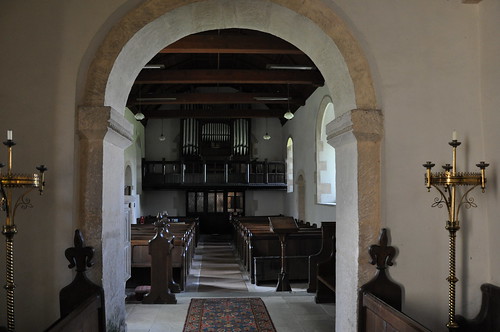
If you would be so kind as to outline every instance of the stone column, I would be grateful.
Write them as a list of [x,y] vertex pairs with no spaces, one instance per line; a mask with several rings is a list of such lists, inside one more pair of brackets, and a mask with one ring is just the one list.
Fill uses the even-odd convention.
[[104,288],[106,318],[108,330],[125,331],[125,272],[121,273],[125,265],[125,257],[123,249],[125,218],[123,210],[124,194],[124,149],[132,143],[132,125],[120,114],[109,107],[78,107],[78,119],[80,179],[79,190],[80,202],[78,220],[78,227],[84,235],[88,245],[95,248],[94,266],[87,271],[89,278]]
[[340,115],[327,125],[327,131],[328,143],[336,149],[337,216],[336,269],[336,331],[356,331],[358,327],[358,288],[372,277],[374,271],[369,263],[368,246],[375,243],[381,227],[380,217],[381,169],[380,163],[381,151],[380,143],[383,135],[383,118],[380,110],[363,110],[357,109]]

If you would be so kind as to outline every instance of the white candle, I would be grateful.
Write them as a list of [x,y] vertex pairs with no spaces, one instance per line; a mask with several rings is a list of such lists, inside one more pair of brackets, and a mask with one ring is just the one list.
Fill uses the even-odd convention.
[[12,130],[8,130],[7,133],[7,140],[11,140],[13,139]]
[[454,130],[452,133],[452,140],[457,140],[457,132]]

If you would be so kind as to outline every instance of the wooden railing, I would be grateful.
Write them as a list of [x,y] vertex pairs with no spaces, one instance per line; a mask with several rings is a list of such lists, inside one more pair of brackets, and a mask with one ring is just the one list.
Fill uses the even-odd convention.
[[197,187],[210,185],[212,187],[223,187],[232,186],[245,187],[259,189],[265,188],[282,189],[286,189],[286,166],[285,162],[279,161],[254,161],[250,162],[230,161],[151,161],[143,160],[142,165],[143,189],[166,189],[182,187]]

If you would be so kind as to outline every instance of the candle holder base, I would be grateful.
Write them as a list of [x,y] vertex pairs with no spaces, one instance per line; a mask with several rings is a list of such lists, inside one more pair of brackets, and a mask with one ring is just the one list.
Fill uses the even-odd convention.
[[278,274],[278,283],[276,288],[276,292],[283,291],[292,291],[288,276],[289,275],[285,272],[283,272]]

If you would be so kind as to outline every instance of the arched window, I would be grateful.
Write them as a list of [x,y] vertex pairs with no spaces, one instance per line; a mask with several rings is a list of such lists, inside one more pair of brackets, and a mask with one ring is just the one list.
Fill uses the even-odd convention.
[[127,165],[127,166],[125,170],[125,190],[124,194],[127,195],[132,195],[133,184],[132,175],[132,171],[130,165]]
[[316,138],[317,184],[317,203],[322,204],[336,204],[336,184],[335,153],[335,149],[327,143],[326,125],[335,118],[333,103],[329,97],[325,97],[320,107],[321,107],[318,117],[316,134],[317,140]]
[[286,158],[287,174],[286,181],[287,179],[287,192],[289,193],[293,192],[293,141],[291,137],[289,137],[287,143],[287,154]]

